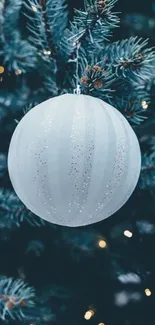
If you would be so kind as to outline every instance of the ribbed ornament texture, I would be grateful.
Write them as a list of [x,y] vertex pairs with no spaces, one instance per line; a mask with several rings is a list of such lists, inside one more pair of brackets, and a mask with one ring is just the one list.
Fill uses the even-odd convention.
[[86,95],[82,95],[65,94],[48,100],[38,105],[28,112],[21,120],[14,131],[9,148],[8,159],[8,168],[11,181],[17,195],[27,208],[40,217],[52,223],[72,227],[84,226],[98,222],[112,215],[124,205],[134,190],[138,181],[141,167],[141,156],[139,144],[136,136],[133,130],[127,121],[121,113],[110,105],[99,99]]

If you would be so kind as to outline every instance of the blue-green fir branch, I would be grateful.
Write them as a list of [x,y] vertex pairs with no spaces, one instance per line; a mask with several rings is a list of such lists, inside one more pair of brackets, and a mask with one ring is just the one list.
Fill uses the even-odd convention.
[[1,45],[4,41],[5,40],[4,35],[4,10],[5,0],[1,0],[0,5],[0,32],[1,30],[0,37],[0,43]]
[[42,56],[46,58],[46,57],[50,56],[51,52],[51,49],[49,45],[45,27],[45,24],[44,13],[41,5],[40,5],[38,0],[25,0],[23,4],[23,13],[25,17],[26,23],[26,28],[28,32],[28,40],[40,51]]
[[142,104],[147,103],[145,104],[149,105],[151,101],[151,94],[150,89],[147,89],[147,87],[145,85],[146,80],[145,80],[139,79],[141,80],[134,82],[133,80],[132,85],[132,91],[134,98],[138,98],[142,103]]
[[91,230],[73,229],[63,229],[62,227],[61,232],[61,238],[59,237],[56,242],[56,246],[57,245],[61,247],[63,245],[67,246],[67,250],[75,261],[78,262],[85,256],[94,256],[97,250],[101,249],[102,248],[98,245],[100,241],[104,241],[105,245],[105,249],[106,247],[106,242],[104,237],[100,233],[95,230]]
[[146,119],[148,115],[148,111],[146,111],[150,108],[150,104],[151,98],[148,92],[142,87],[140,88],[138,83],[133,81],[134,80],[131,81],[126,78],[117,78],[111,86],[111,88],[114,92],[113,96],[110,97],[108,102],[113,106],[120,110],[130,121],[132,125],[138,124]]
[[154,195],[155,183],[155,136],[148,135],[144,135],[139,139],[140,141],[141,150],[142,154],[142,158],[141,171],[139,182],[138,184],[140,189],[147,190]]
[[[68,62],[74,61],[76,58],[76,50],[78,45],[80,44],[80,50],[85,52],[84,49],[82,49],[80,41],[80,39],[83,34],[83,30],[82,28],[80,29],[77,25],[70,22],[70,27],[65,30],[64,35],[63,42],[67,42],[66,51],[66,52],[68,56]],[[82,52],[81,53],[82,55]]]
[[[45,94],[45,96],[52,96],[57,94],[56,76],[57,68],[55,59],[52,57],[56,54],[52,44],[49,39],[49,32],[50,32],[46,18],[46,12],[42,6],[40,5],[38,0],[25,0],[23,6],[23,13],[25,17],[26,21],[26,27],[28,31],[28,39],[35,48],[37,52],[36,54],[37,62],[37,70],[41,80],[41,86],[40,84],[41,93]],[[47,3],[49,7],[49,0]]]
[[142,155],[142,161],[141,174],[139,182],[139,187],[142,189],[154,190],[155,188],[155,151],[151,152],[153,153],[148,154],[146,153]]
[[80,80],[81,90],[82,88],[82,93],[91,95],[102,99],[105,100],[110,97],[113,92],[111,88],[112,83],[116,80],[115,76],[110,69],[104,69],[104,66],[100,65],[89,65],[86,67]]
[[[147,93],[148,93],[149,96],[151,100],[151,105],[153,110],[152,113],[154,113],[155,94],[155,76],[154,78],[155,74],[155,60],[153,60],[152,72],[149,77],[144,80],[142,81],[144,82],[139,82],[138,86],[137,84],[137,88],[138,90],[142,90]],[[153,120],[149,121],[152,122],[152,121]]]
[[146,110],[148,105],[146,102],[147,101],[142,101],[138,96],[138,100],[136,97],[132,97],[130,94],[127,98],[119,98],[115,97],[114,101],[112,97],[111,104],[113,105],[123,114],[132,125],[138,125],[145,121],[147,118],[146,114]]
[[136,220],[136,225],[140,234],[148,234],[146,235],[154,234],[155,232],[155,224],[147,220],[138,220],[137,222]]
[[[41,81],[38,97],[39,100],[39,96],[45,95],[45,98],[51,97],[57,95],[58,93],[58,87],[56,82],[56,78],[57,68],[56,60],[52,58],[51,57],[50,62],[43,61],[41,57],[41,59],[38,64],[40,79],[41,77]],[[40,103],[40,100],[39,101]]]
[[75,9],[75,15],[73,23],[77,25],[80,30],[79,35],[81,34],[80,39],[81,42],[85,37],[87,41],[91,43],[97,42],[98,43],[105,41],[103,40],[108,40],[108,39],[111,35],[111,30],[116,27],[117,27],[119,22],[118,13],[113,12],[112,10],[114,6],[114,5],[117,0],[91,0],[87,1],[87,0],[85,2],[85,9],[84,11]]
[[0,189],[0,228],[9,228],[20,227],[21,223],[25,221],[29,223],[30,225],[35,226],[44,226],[46,222],[42,219],[36,216],[25,207],[19,199],[14,192],[6,189]]
[[60,1],[52,0],[44,1],[42,6],[38,0],[25,0],[23,7],[23,13],[25,17],[26,21],[26,27],[28,31],[28,38],[31,43],[38,49],[40,54],[44,60],[50,60],[50,57],[61,57],[63,60],[69,56],[70,50],[67,38],[65,36],[65,31],[67,27],[68,21],[68,14],[67,7],[65,4],[64,0],[58,0]]
[[55,44],[59,43],[66,28],[67,28],[68,22],[68,12],[66,2],[63,0],[47,0],[45,4],[46,10],[46,14],[49,27],[51,35],[51,37],[53,40]]
[[140,140],[141,147],[143,152],[148,155],[155,151],[155,136],[153,135],[148,134],[144,134],[144,135],[140,137],[139,142]]
[[14,119],[16,118],[17,113],[19,113],[24,106],[26,106],[29,96],[31,92],[30,88],[25,84],[25,80],[22,78],[19,79],[20,85],[19,82],[16,86],[16,89],[9,89],[5,88],[0,90],[0,122],[3,122],[4,118],[6,117],[10,118],[9,117],[11,113],[12,120],[12,124],[3,126],[3,128],[7,128],[8,131],[9,125],[12,130],[12,128],[14,123]]
[[47,29],[49,33],[49,39],[50,43],[54,45],[55,52],[56,56],[62,58],[60,59],[66,62],[70,54],[71,50],[73,46],[68,40],[65,34],[68,24],[68,12],[66,2],[63,0],[47,0],[45,3],[45,13],[47,25]]
[[27,245],[26,249],[25,250],[25,254],[28,255],[32,255],[38,257],[40,257],[44,251],[45,248],[43,242],[39,240],[30,240]]
[[[49,283],[51,284],[46,284],[38,290],[36,300],[36,306],[38,306],[38,309],[43,312],[43,311],[47,313],[39,313],[40,315],[40,320],[41,322],[41,318],[43,323],[39,322],[39,318],[36,323],[41,325],[52,320],[52,321],[57,320],[57,316],[59,317],[58,318],[62,317],[64,312],[67,308],[68,304],[71,303],[72,295],[72,293],[70,289],[61,285],[53,283]],[[51,300],[55,299],[57,302],[57,312],[51,305]]]
[[117,26],[119,21],[118,17],[117,17],[116,13],[111,12],[112,7],[113,9],[114,4],[117,0],[116,1],[110,0],[105,1],[105,0],[95,0],[88,2],[87,0],[85,3],[85,10],[79,10],[75,9],[75,15],[73,20],[70,24],[70,26],[65,35],[69,42],[68,47],[70,50],[71,56],[71,60],[75,55],[76,49],[76,45],[80,44],[81,48],[85,50],[88,60],[88,54],[95,50],[98,44],[103,44],[103,41],[107,41],[108,38],[111,34],[111,29]]
[[66,63],[65,75],[61,82],[61,88],[63,89],[61,93],[65,93],[65,89],[67,88],[68,89],[67,92],[72,93],[77,86],[77,83],[80,83],[80,76],[83,75],[83,71],[84,72],[87,65],[88,65],[86,53],[83,47],[80,46],[80,43],[79,46],[80,47],[76,46],[76,50],[73,55],[72,58],[69,59],[67,65]]
[[153,62],[155,55],[154,48],[146,48],[148,45],[148,40],[142,40],[142,38],[132,37],[131,38],[119,41],[108,45],[101,50],[100,56],[100,60],[103,60],[107,66],[111,66],[117,77],[122,77],[131,79],[136,78],[146,79],[151,75],[152,71]]
[[5,1],[7,0],[2,0],[0,3],[0,43],[1,47],[6,42],[11,42],[9,41],[15,39],[16,34],[16,30],[19,26],[20,9],[22,1],[20,0],[15,1],[11,0]]
[[39,306],[39,304],[37,304],[37,306],[33,308],[26,309],[26,311],[24,319],[22,319],[22,324],[25,325],[30,324],[41,325],[50,324],[48,323],[53,322],[56,320],[56,316],[53,312],[50,307]]
[[9,72],[14,72],[17,74],[25,73],[35,68],[36,68],[37,62],[37,53],[35,48],[25,40],[22,40],[19,33],[16,30],[16,36],[14,40],[10,40],[10,43],[6,42],[0,50],[0,57],[3,64],[8,71]]
[[40,289],[42,290],[39,292],[38,291],[38,295],[36,299],[37,302],[41,304],[39,305],[47,305],[48,302],[51,297],[54,297],[60,300],[67,300],[71,298],[71,293],[69,289],[60,285],[55,284],[51,283],[51,284],[47,286],[47,285],[44,286],[44,290]]
[[26,40],[22,40],[21,35],[19,31],[19,20],[20,16],[21,0],[17,0],[15,3],[13,0],[8,0],[10,1],[5,1],[1,2],[0,11],[1,17],[1,24],[0,47],[0,58],[1,64],[5,65],[5,68],[7,68],[8,72],[14,71],[15,72],[20,71],[25,72],[35,67],[37,62],[36,57],[36,49],[29,44]]
[[21,280],[17,279],[17,280],[12,279],[14,278],[8,278],[4,276],[1,276],[0,279],[0,319],[5,320],[9,318],[14,319],[19,319],[21,320],[25,318],[24,312],[24,308],[30,308],[34,307],[35,290],[31,287],[30,287],[25,283]]
[[2,15],[1,20],[3,16],[3,24],[2,26],[0,38],[2,42],[3,43],[8,42],[9,44],[11,40],[16,39],[16,31],[19,27],[20,13],[21,6],[22,4],[22,0],[15,0],[17,1],[11,0],[4,0],[6,1],[1,1],[1,6],[0,4],[1,10],[0,14]]
[[7,158],[6,154],[2,153],[0,153],[0,179],[1,179],[6,175],[7,171]]

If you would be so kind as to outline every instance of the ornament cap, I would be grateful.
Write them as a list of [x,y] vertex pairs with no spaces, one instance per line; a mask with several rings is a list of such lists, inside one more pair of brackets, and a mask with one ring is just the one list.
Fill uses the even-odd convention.
[[78,84],[76,89],[74,89],[74,94],[80,95],[81,94],[81,90],[80,85],[79,86]]

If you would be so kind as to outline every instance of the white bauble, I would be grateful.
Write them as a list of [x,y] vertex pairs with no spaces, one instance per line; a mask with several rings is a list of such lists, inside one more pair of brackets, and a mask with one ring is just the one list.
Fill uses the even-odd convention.
[[139,177],[141,164],[141,157],[139,145],[137,138],[134,132],[127,121],[119,111],[103,101],[99,99],[84,95],[65,94],[61,96],[50,99],[42,103],[31,110],[25,115],[17,126],[11,140],[8,157],[8,166],[10,178],[15,191],[23,203],[35,214],[46,220],[59,225],[69,226],[73,227],[91,224],[102,220],[113,214],[122,207],[131,195],[137,183]]

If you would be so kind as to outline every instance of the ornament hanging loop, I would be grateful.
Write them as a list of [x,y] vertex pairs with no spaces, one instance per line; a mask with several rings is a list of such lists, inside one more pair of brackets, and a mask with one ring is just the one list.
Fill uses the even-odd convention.
[[80,95],[81,93],[81,89],[79,84],[78,84],[76,89],[74,89],[74,94]]
[[79,78],[78,73],[79,75],[79,50],[81,43],[79,42],[77,43],[76,52],[76,89],[74,89],[74,94],[80,95],[81,93],[81,89],[79,83]]

